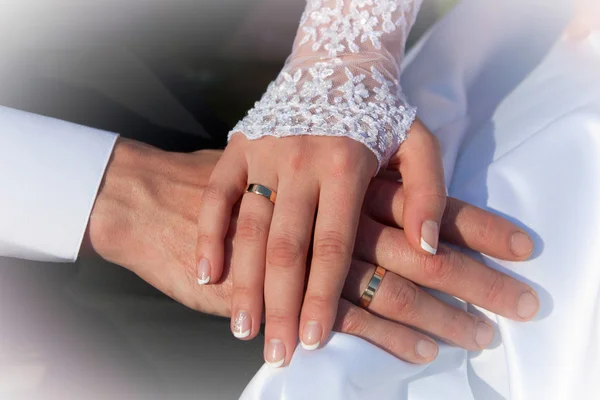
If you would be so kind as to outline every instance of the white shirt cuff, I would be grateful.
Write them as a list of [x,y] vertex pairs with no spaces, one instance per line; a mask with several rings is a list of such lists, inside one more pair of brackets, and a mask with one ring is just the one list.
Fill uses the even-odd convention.
[[0,256],[4,256],[34,260],[64,262],[74,261],[77,257],[99,186],[117,138],[116,134],[0,106]]

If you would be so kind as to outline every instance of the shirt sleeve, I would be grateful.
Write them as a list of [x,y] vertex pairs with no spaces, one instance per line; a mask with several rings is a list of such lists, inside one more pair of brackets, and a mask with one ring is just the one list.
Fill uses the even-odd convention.
[[5,107],[0,106],[0,256],[43,261],[66,262],[74,261],[77,257],[99,186],[117,138],[115,134]]

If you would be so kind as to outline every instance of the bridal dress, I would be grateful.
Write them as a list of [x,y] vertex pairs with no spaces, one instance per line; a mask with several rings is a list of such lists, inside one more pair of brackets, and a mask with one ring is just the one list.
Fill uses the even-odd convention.
[[317,351],[306,351],[298,347],[289,367],[277,371],[264,365],[245,390],[241,399],[311,399],[350,400],[354,399],[471,400],[599,399],[600,393],[600,255],[596,249],[600,241],[600,36],[600,30],[577,42],[563,37],[562,32],[572,12],[569,2],[506,0],[464,0],[426,34],[406,58],[401,84],[410,103],[418,108],[418,114],[440,140],[443,149],[447,183],[450,195],[508,217],[527,229],[537,241],[534,256],[526,263],[511,263],[483,257],[485,263],[529,283],[540,293],[541,311],[533,322],[521,323],[507,320],[446,296],[444,300],[475,313],[484,313],[496,325],[496,337],[490,349],[475,353],[442,344],[437,360],[425,366],[408,364],[357,338],[336,332],[325,347]]

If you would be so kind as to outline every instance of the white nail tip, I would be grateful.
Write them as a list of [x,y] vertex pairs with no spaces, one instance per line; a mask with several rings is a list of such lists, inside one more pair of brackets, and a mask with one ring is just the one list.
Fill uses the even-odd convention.
[[318,348],[320,344],[320,342],[314,343],[316,344],[308,345],[304,343],[305,342],[300,341],[301,346],[306,350],[312,351]]
[[266,363],[269,367],[274,368],[278,368],[282,366],[284,362],[284,359],[282,359],[276,362],[270,362],[266,361]]
[[210,277],[207,277],[203,279],[198,278],[198,280],[197,280],[199,285],[203,285],[207,284],[210,280]]
[[234,332],[234,337],[239,338],[245,338],[249,336],[251,331],[249,330],[247,330],[243,332]]
[[427,243],[422,237],[421,239],[421,248],[426,251],[433,255],[436,255],[437,251],[437,248],[434,248]]

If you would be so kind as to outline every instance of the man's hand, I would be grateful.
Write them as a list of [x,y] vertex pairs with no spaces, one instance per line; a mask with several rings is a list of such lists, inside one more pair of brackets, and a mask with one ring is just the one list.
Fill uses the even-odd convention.
[[166,152],[135,141],[120,139],[116,145],[91,215],[88,230],[88,239],[95,252],[105,259],[127,268],[161,291],[184,305],[202,312],[229,317],[231,283],[227,272],[220,284],[205,288],[198,287],[196,279],[187,272],[193,270],[199,202],[213,168],[220,156],[220,151],[202,151],[192,154]]
[[[437,345],[428,336],[408,327],[414,327],[426,333],[468,349],[483,349],[492,341],[493,331],[483,319],[454,308],[436,299],[411,281],[452,294],[504,316],[523,321],[531,319],[540,305],[534,291],[528,286],[475,261],[471,258],[444,246],[440,247],[440,254],[432,258],[418,253],[406,241],[400,224],[404,201],[401,185],[387,179],[376,179],[370,185],[360,224],[355,254],[338,310],[336,330],[364,338],[400,358],[415,363],[430,362],[437,354]],[[228,259],[222,280],[215,285],[197,286],[194,253],[199,200],[220,152],[202,151],[191,154],[167,153],[136,142],[121,140],[117,145],[91,216],[88,232],[91,245],[103,258],[126,267],[169,296],[189,307],[207,313],[229,317],[232,288]],[[532,241],[520,229],[504,219],[454,199],[449,199],[441,228],[442,239],[501,259],[524,260],[532,253]],[[375,268],[376,263],[389,270],[367,311],[356,306]],[[227,254],[231,254],[232,240],[228,240]],[[235,231],[235,219],[230,234]]]

